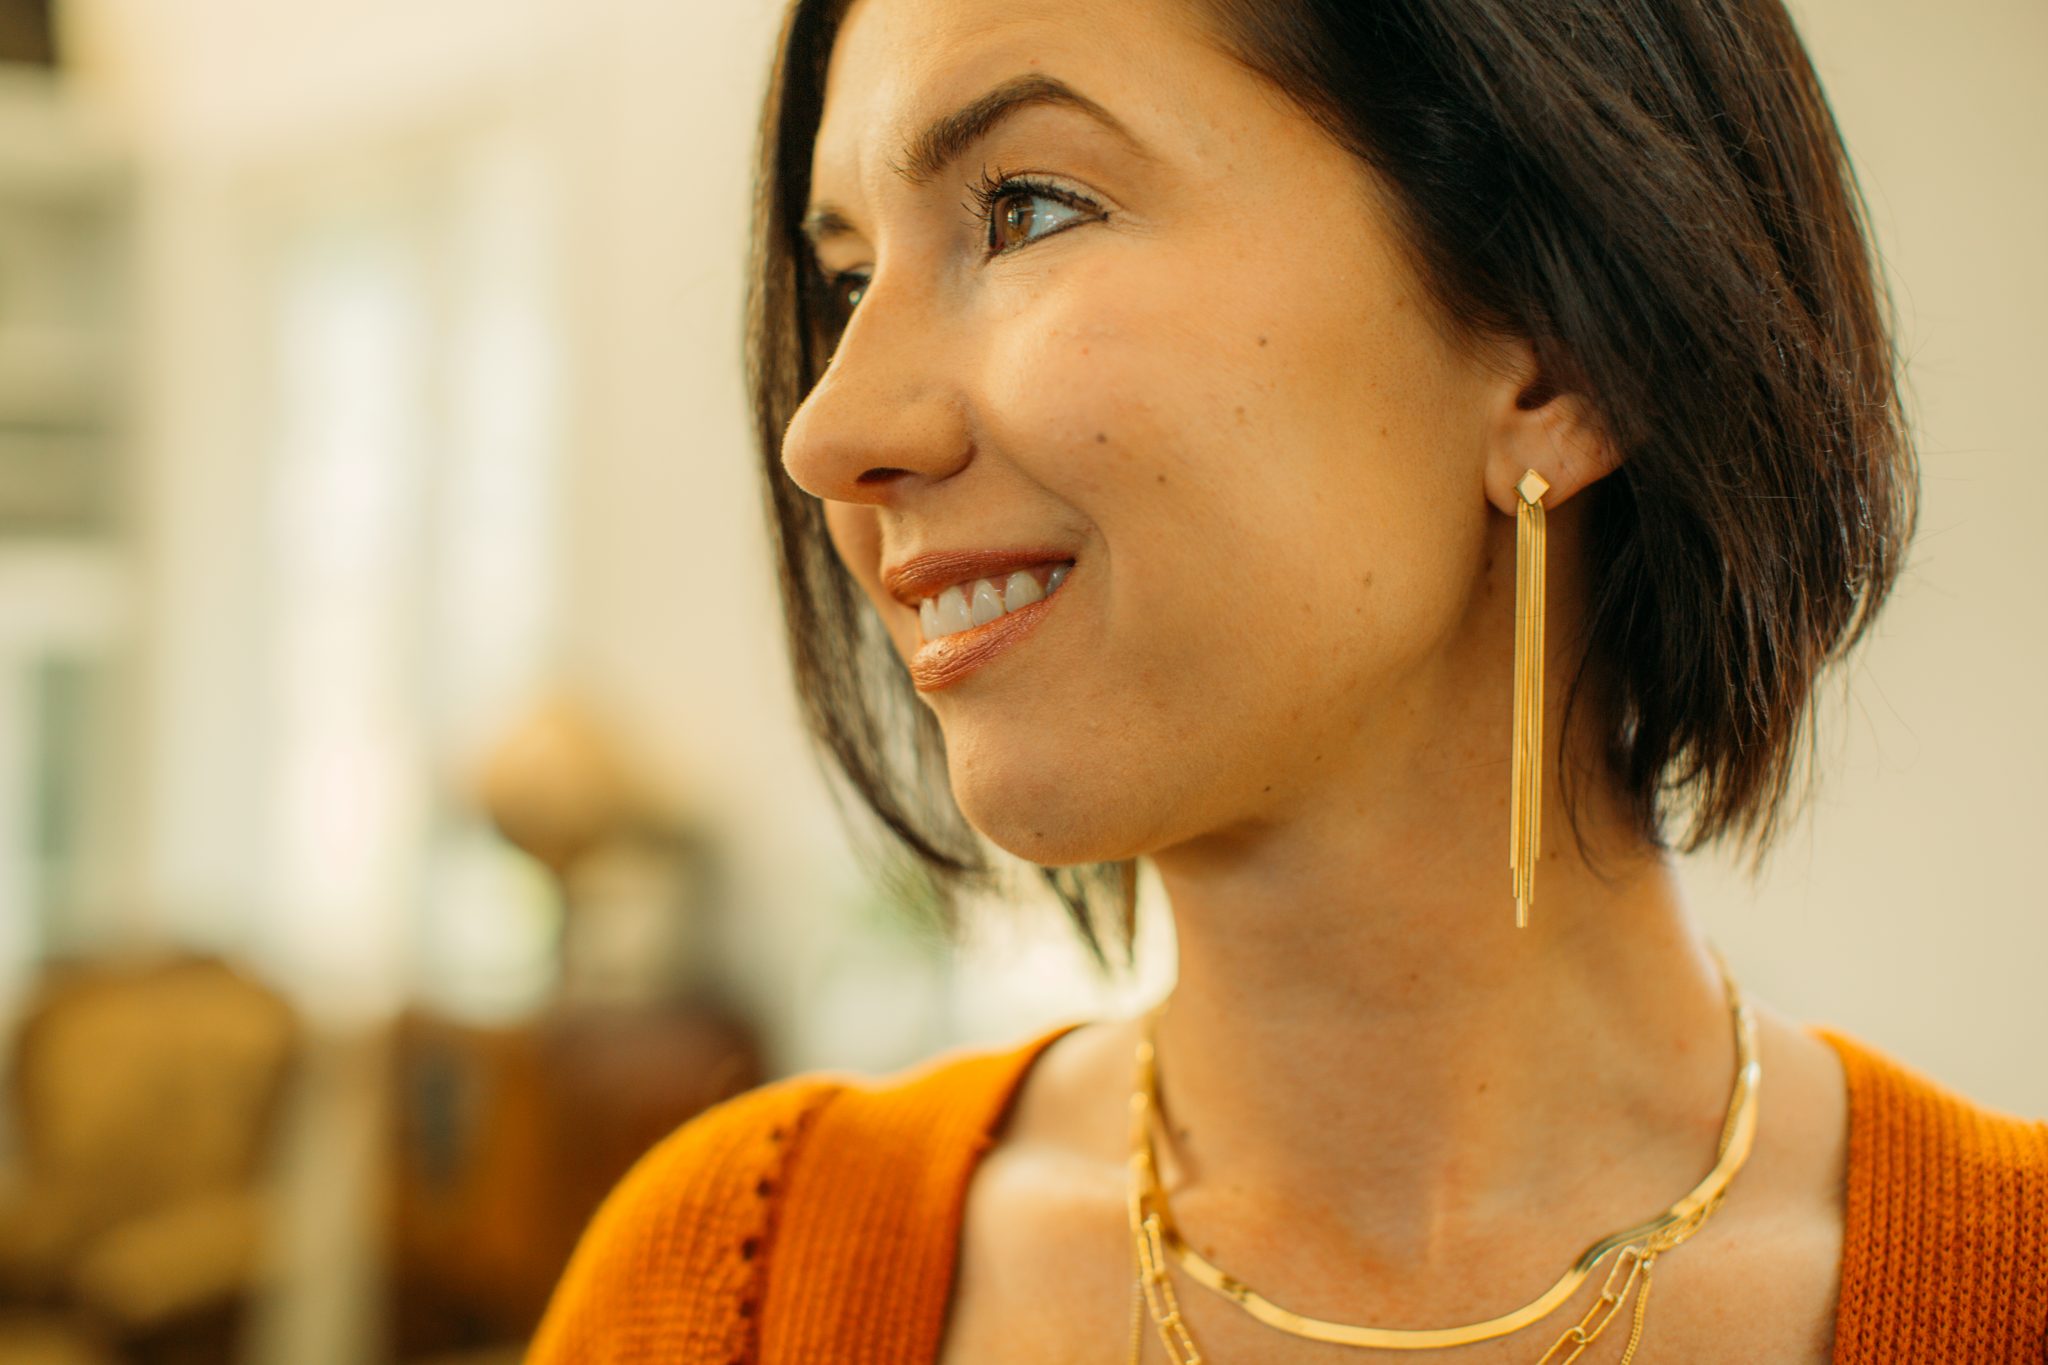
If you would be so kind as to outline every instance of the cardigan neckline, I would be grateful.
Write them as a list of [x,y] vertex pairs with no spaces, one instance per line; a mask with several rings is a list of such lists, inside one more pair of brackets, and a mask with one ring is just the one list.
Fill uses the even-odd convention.
[[[1828,1045],[1842,1066],[1845,1101],[1845,1138],[1847,1146],[1842,1185],[1837,1194],[1843,1209],[1842,1255],[1837,1264],[1831,1317],[1838,1342],[1850,1304],[1843,1291],[1850,1271],[1850,1250],[1868,1235],[1869,1201],[1857,1198],[1857,1154],[1869,1150],[1871,1136],[1858,1130],[1867,1120],[1868,1103],[1857,1093],[1871,1075],[1877,1056],[1855,1038],[1825,1025],[1801,1023],[1802,1031]],[[982,1133],[965,1162],[960,1181],[963,1192],[976,1173],[983,1158],[1000,1140],[995,1136],[1004,1127],[1031,1072],[1052,1044],[1093,1019],[1076,1019],[1054,1025],[1004,1051],[1014,1063],[996,1091]],[[944,1257],[949,1266],[940,1316],[941,1326],[950,1316],[959,1248],[964,1238],[964,1197],[959,1216],[949,1220],[944,1232]],[[934,1338],[931,1354],[913,1365],[934,1365],[943,1340]],[[915,1069],[920,1075],[945,1064],[943,1056]],[[1831,1349],[1831,1362],[1846,1360],[1838,1349]]]

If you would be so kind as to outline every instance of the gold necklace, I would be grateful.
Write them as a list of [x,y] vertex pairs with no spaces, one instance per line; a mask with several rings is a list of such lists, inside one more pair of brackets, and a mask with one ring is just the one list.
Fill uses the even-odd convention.
[[1255,1319],[1294,1335],[1325,1342],[1383,1349],[1429,1349],[1469,1344],[1502,1336],[1541,1320],[1572,1297],[1601,1261],[1618,1252],[1600,1294],[1584,1316],[1557,1339],[1536,1365],[1566,1365],[1580,1356],[1617,1316],[1632,1292],[1636,1295],[1631,1333],[1621,1363],[1628,1365],[1640,1343],[1655,1258],[1689,1238],[1718,1207],[1753,1146],[1761,1068],[1756,1052],[1754,1018],[1724,963],[1720,963],[1738,1050],[1736,1073],[1713,1167],[1696,1186],[1661,1215],[1593,1242],[1549,1290],[1517,1310],[1480,1322],[1452,1328],[1398,1329],[1351,1325],[1306,1317],[1280,1307],[1204,1259],[1180,1235],[1158,1175],[1153,1136],[1160,1121],[1154,1029],[1165,1003],[1149,1011],[1137,1050],[1137,1078],[1131,1098],[1131,1143],[1127,1205],[1137,1264],[1130,1361],[1138,1365],[1142,1338],[1140,1306],[1148,1308],[1171,1360],[1178,1365],[1200,1365],[1204,1359],[1192,1340],[1165,1267],[1169,1258],[1199,1283],[1236,1303]]

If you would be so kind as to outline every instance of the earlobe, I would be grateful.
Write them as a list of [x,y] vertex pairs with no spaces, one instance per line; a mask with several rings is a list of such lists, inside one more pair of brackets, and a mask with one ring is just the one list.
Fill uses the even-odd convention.
[[1504,514],[1513,515],[1518,499],[1513,487],[1526,471],[1535,468],[1550,485],[1543,504],[1552,511],[1620,466],[1621,457],[1594,405],[1583,393],[1557,390],[1547,376],[1538,374],[1515,386],[1498,419],[1494,447],[1489,453],[1485,480],[1488,499]]

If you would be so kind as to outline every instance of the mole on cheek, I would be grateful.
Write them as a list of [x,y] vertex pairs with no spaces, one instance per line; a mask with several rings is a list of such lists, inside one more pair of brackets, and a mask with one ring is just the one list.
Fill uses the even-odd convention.
[[1107,439],[1106,433],[1098,432],[1096,439],[1097,443],[1106,443]]

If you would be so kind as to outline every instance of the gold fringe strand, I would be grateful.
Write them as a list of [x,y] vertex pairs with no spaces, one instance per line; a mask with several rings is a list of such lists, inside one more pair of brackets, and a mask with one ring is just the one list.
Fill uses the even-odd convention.
[[1543,726],[1543,658],[1545,586],[1545,511],[1540,501],[1550,487],[1540,474],[1528,469],[1517,485],[1517,559],[1515,617],[1510,863],[1517,928],[1526,927],[1533,898],[1535,871],[1541,845]]

